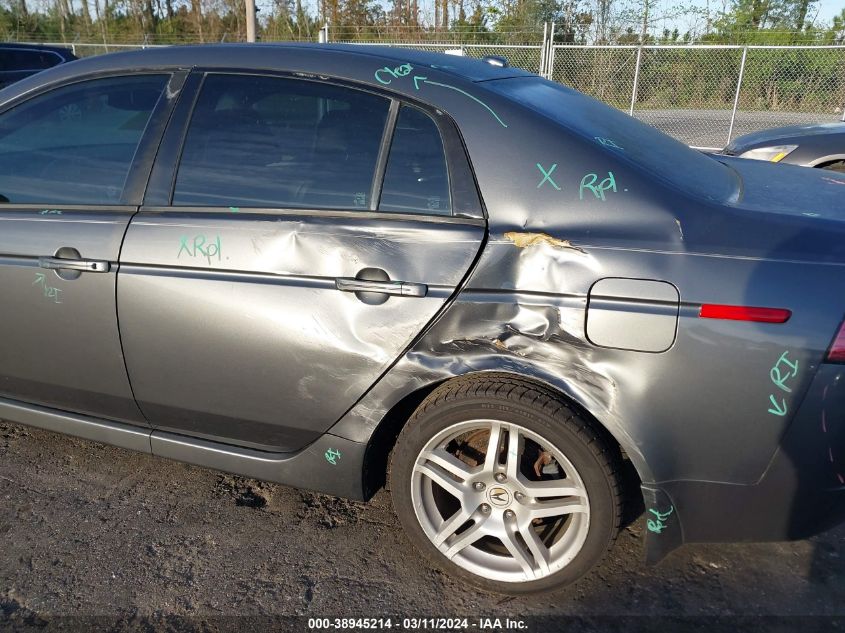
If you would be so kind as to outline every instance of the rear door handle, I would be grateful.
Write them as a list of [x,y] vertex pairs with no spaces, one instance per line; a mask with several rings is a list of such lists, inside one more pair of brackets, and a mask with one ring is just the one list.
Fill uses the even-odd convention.
[[425,297],[427,293],[427,286],[424,284],[400,281],[384,281],[368,280],[353,278],[336,278],[336,288],[341,291],[348,292],[371,292],[397,296],[414,297]]
[[79,259],[70,259],[55,257],[39,257],[39,266],[46,269],[60,270],[64,269],[85,272],[107,273],[110,269],[110,265],[108,261],[85,260]]

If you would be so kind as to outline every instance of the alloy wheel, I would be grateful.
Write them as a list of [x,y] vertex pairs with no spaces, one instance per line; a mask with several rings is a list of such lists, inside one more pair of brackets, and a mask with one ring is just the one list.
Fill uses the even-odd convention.
[[560,570],[575,558],[586,540],[590,523],[590,504],[584,483],[575,468],[562,451],[542,436],[520,425],[503,421],[478,419],[460,422],[439,433],[426,444],[415,460],[411,485],[412,500],[416,516],[424,532],[441,553],[456,564],[470,572],[491,580],[503,582],[526,582],[542,579]]

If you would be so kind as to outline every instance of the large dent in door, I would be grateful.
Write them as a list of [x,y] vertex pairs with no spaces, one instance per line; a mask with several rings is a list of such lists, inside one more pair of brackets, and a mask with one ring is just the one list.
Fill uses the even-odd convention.
[[605,350],[592,345],[586,337],[585,320],[589,289],[595,281],[607,273],[593,253],[549,232],[527,231],[506,231],[491,235],[476,268],[458,298],[367,395],[332,428],[332,432],[356,441],[367,441],[387,413],[407,395],[455,377],[484,372],[506,372],[548,384],[575,402],[614,436],[630,458],[644,481],[653,480],[652,471],[622,412],[621,394],[645,394],[648,390],[647,373],[626,371],[627,358],[620,357],[618,350]]

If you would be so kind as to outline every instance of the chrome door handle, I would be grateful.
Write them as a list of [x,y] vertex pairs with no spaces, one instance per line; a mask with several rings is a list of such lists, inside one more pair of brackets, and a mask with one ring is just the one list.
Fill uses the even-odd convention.
[[39,257],[39,266],[46,269],[50,269],[59,270],[64,269],[85,272],[107,273],[110,269],[110,265],[108,261],[85,260],[70,259],[54,257]]
[[425,284],[397,281],[382,281],[368,280],[353,278],[336,278],[336,288],[341,291],[348,292],[371,292],[397,296],[416,297],[425,297],[427,293],[427,287]]

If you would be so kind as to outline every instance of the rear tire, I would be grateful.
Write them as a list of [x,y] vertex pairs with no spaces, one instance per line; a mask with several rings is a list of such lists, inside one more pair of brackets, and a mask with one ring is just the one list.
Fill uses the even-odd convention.
[[501,374],[451,380],[433,391],[414,412],[398,439],[390,463],[389,481],[395,512],[420,552],[437,567],[485,590],[509,594],[520,594],[555,589],[583,577],[601,560],[618,535],[622,504],[619,451],[556,393],[532,382]]

